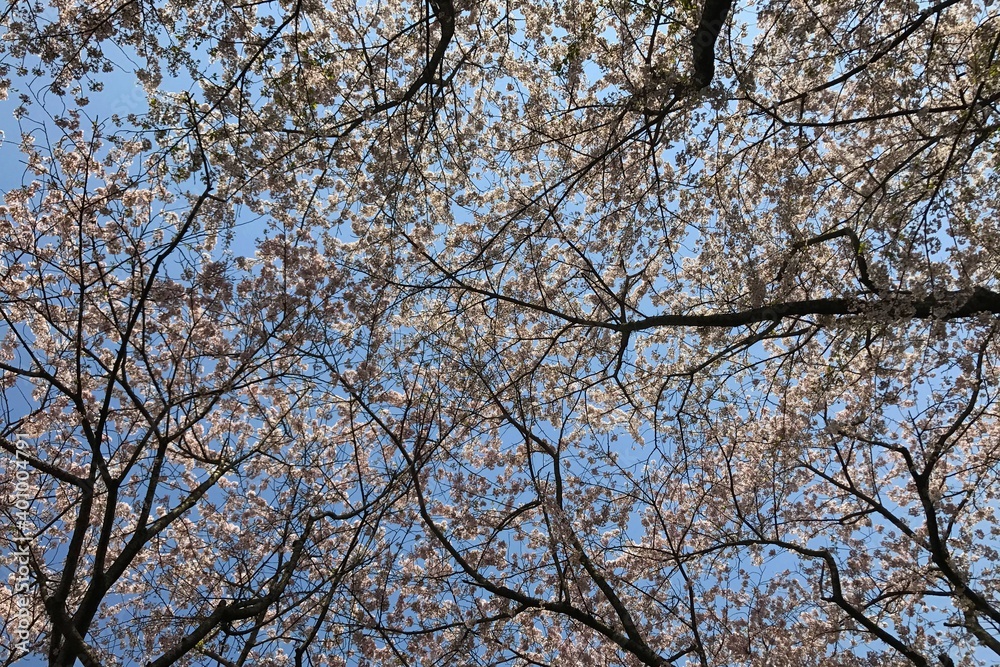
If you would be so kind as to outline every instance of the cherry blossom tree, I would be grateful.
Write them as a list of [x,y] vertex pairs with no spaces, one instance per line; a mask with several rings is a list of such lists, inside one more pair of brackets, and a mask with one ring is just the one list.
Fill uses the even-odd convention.
[[[8,579],[0,592],[6,665],[44,657],[53,665],[770,665],[986,665],[1000,657],[998,375],[1000,295],[1000,108],[1000,12],[983,1],[809,3],[576,0],[557,2],[220,2],[12,2],[2,14],[0,86],[8,97],[5,154],[24,176],[6,175],[0,233],[4,494],[31,502],[5,506],[0,556],[15,574],[26,544],[30,595]],[[117,105],[123,80],[140,84],[142,95]]]

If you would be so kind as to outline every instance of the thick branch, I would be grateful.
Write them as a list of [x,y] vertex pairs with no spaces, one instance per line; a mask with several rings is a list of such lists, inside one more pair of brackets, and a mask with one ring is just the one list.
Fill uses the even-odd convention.
[[714,76],[715,68],[715,43],[731,9],[731,0],[706,0],[699,25],[692,39],[693,49],[693,65],[694,69],[693,78],[697,87],[703,88],[709,84]]
[[813,316],[841,316],[883,312],[894,318],[951,320],[970,317],[982,313],[1000,316],[1000,293],[978,286],[969,296],[959,292],[948,292],[941,298],[933,296],[920,298],[904,295],[890,299],[865,300],[842,298],[830,298],[793,301],[728,313],[684,314],[671,314],[655,316],[614,326],[616,330],[626,333],[668,326],[730,328],[791,318],[799,318]]
[[0,449],[4,449],[10,454],[22,457],[32,468],[49,475],[54,478],[81,489],[87,493],[91,493],[93,490],[90,480],[72,474],[63,470],[57,466],[48,463],[32,455],[19,450],[15,447],[14,443],[4,438],[0,438]]

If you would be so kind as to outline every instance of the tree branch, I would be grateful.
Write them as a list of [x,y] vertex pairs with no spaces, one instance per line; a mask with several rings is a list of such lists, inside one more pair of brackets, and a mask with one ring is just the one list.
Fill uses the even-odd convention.
[[692,39],[693,51],[694,82],[699,89],[708,86],[714,76],[715,68],[715,53],[714,49],[717,38],[727,18],[731,8],[731,0],[706,0],[702,13],[699,25]]

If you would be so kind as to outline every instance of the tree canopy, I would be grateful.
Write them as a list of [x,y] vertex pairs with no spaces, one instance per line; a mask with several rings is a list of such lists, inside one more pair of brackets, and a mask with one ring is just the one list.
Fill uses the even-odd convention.
[[1000,331],[1000,13],[991,1],[617,0],[11,0],[0,14],[0,95],[4,96],[0,223],[0,565],[0,662],[12,664],[275,666],[451,665],[758,666],[990,665],[1000,659]]

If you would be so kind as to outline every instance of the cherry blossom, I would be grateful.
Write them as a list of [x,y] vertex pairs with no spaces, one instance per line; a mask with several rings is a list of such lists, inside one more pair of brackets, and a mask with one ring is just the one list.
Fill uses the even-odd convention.
[[998,579],[1000,220],[1000,12],[989,2],[621,2],[617,0],[365,2],[298,0],[251,2],[17,0],[1,13],[0,72],[6,173],[0,179],[0,427],[0,567],[0,656],[4,664],[99,665],[816,665],[987,665],[1000,657]]

